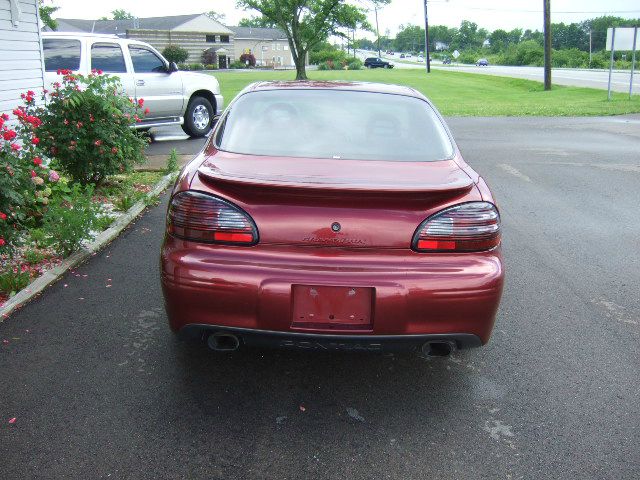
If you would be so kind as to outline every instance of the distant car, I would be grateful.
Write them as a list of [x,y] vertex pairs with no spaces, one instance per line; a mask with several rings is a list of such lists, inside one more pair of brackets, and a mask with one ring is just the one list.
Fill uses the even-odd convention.
[[405,58],[405,54],[400,54],[400,58]]
[[387,53],[390,53],[388,54],[393,56],[396,54],[392,51],[391,51]]
[[409,53],[405,55],[407,59],[408,58],[412,58],[412,54]]
[[478,60],[476,64],[478,66],[489,66],[489,63],[487,59],[483,58],[482,58]]
[[309,351],[383,352],[397,350],[421,350],[423,355],[446,356],[457,349],[481,346],[489,341],[501,296],[504,275],[499,211],[485,181],[464,161],[443,118],[424,95],[405,86],[348,82],[274,82],[257,82],[244,89],[227,108],[201,152],[184,167],[170,197],[160,264],[164,304],[171,329],[183,337],[205,340],[214,351],[231,351],[245,346],[271,346]]
[[424,62],[424,59],[422,57],[418,57],[417,60],[419,62]]
[[452,62],[451,58],[445,57],[443,60],[443,64],[451,64]]
[[366,68],[393,68],[393,64],[390,63],[380,58],[374,57],[370,57],[366,59],[365,58],[364,65]]

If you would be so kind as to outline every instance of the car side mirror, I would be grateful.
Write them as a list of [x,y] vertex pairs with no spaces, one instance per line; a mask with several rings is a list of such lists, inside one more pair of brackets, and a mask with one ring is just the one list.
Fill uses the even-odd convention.
[[172,73],[178,71],[178,67],[176,63],[174,62],[170,62],[168,68],[168,73]]

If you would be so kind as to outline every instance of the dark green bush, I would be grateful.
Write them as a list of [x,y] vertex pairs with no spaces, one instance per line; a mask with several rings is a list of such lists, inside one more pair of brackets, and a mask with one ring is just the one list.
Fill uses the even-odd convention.
[[55,82],[46,103],[39,111],[42,123],[36,130],[43,146],[53,160],[53,164],[69,175],[73,180],[82,184],[98,184],[108,175],[130,171],[134,164],[145,162],[144,151],[147,140],[130,127],[142,119],[144,99],[133,100],[124,96],[118,78],[95,72],[86,77],[67,71],[61,71],[62,83]]
[[175,45],[169,45],[163,49],[162,54],[168,61],[178,63],[183,63],[187,61],[189,54],[187,50],[179,46]]
[[363,68],[363,63],[360,59],[356,58],[352,58],[348,60],[347,64],[348,70],[359,70]]
[[330,60],[337,64],[342,61],[346,60],[347,56],[345,52],[341,50],[335,49],[327,49],[325,50],[311,52],[309,56],[309,60],[310,64],[315,65],[319,65]]

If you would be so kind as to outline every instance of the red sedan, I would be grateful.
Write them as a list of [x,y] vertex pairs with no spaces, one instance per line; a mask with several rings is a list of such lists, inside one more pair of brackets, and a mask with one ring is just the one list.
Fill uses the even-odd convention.
[[431,355],[447,355],[456,349],[480,346],[489,340],[502,292],[504,273],[500,248],[501,232],[499,211],[484,180],[465,163],[442,117],[424,95],[408,87],[352,82],[265,82],[250,85],[233,100],[218,122],[203,151],[183,169],[170,198],[166,234],[161,253],[161,278],[170,329],[187,337],[203,338],[215,350],[233,350],[242,345],[265,345],[314,350],[378,351],[412,349]]

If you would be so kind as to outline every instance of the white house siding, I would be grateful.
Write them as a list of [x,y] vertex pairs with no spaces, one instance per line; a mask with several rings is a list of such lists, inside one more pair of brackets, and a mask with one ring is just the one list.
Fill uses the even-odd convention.
[[213,48],[217,49],[222,48],[226,49],[230,58],[230,62],[234,61],[233,36],[233,31],[229,35],[229,42],[219,42],[211,43],[206,41],[207,35],[216,35],[218,40],[221,33],[226,36],[226,32],[190,32],[175,30],[170,31],[150,30],[140,30],[127,30],[127,38],[139,40],[150,44],[160,51],[170,44],[177,45],[187,50],[189,54],[188,63],[197,63],[201,62],[203,52],[209,48]]
[[[44,84],[43,71],[44,71],[37,4],[37,0],[0,0],[0,113],[9,113],[21,103],[20,95],[28,90],[35,90],[38,101]],[[12,19],[12,2],[19,7],[20,13]],[[17,19],[17,25],[13,22]]]

